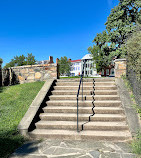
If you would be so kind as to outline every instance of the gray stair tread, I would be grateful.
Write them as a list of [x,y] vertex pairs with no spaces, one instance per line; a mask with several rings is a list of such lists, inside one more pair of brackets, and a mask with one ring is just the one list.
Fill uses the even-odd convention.
[[[111,85],[113,86],[110,85],[106,86],[105,84],[104,86],[102,85],[100,86],[94,86],[95,88],[98,87],[116,87],[116,85]],[[70,86],[62,86],[64,85],[60,86],[57,85],[57,87],[73,87],[78,88],[78,86],[68,85]],[[93,86],[88,86],[84,85],[83,87],[93,88],[91,87]]]
[[[52,95],[48,97],[53,98],[59,98],[68,97],[73,98],[77,98],[77,96],[75,95]],[[120,97],[117,95],[94,95],[94,98],[99,98],[103,97],[106,98],[111,97],[109,98],[114,97],[112,98],[116,97]],[[84,98],[86,96],[86,98],[89,97],[93,98],[92,97],[92,95],[87,95],[83,95]],[[82,96],[80,93],[79,97],[81,98]]]
[[[94,82],[94,83],[98,83],[98,84],[102,83],[103,85],[103,83],[107,84],[110,83],[111,85],[111,83],[115,84],[115,82],[113,81],[109,81],[111,82],[108,81],[106,82]],[[77,82],[70,81],[72,82],[68,82],[66,81],[65,83],[72,84],[70,83],[75,83],[79,84],[81,82],[75,81]],[[85,82],[86,81],[82,82],[85,84],[86,83],[92,83],[93,84],[93,81]],[[63,81],[61,82],[57,82],[60,83],[64,83]]]
[[[94,107],[94,110],[124,110],[122,108],[118,107]],[[53,107],[55,106],[48,106],[43,108],[44,109],[77,109],[77,107],[72,107],[58,106]],[[91,107],[79,107],[79,109],[81,109],[88,110],[93,108]]]
[[[56,113],[58,114],[54,113],[42,113],[39,115],[44,116],[49,116],[54,117],[52,116],[61,117],[77,117],[77,114],[73,113]],[[122,118],[126,116],[122,114],[96,114],[92,117],[98,117],[102,118],[105,117],[103,118],[108,117],[114,118],[117,117]],[[91,115],[89,114],[79,114],[79,117],[87,117],[87,118]]]
[[[53,90],[53,92],[77,92],[77,90]],[[116,90],[96,90],[93,92],[119,92]],[[93,90],[83,90],[83,92],[91,92]],[[82,91],[82,89],[79,90]]]
[[[93,80],[94,79],[94,81],[98,82],[102,81],[106,82],[107,80],[107,82],[111,81],[115,81],[115,80],[114,76],[113,78],[106,78],[108,77],[104,78],[83,78],[83,81],[86,82],[92,82]],[[80,80],[80,78],[73,78],[71,79],[57,79],[57,82],[73,82],[71,81],[75,82],[79,82]]]
[[[74,97],[74,98],[78,96],[75,95],[52,95],[48,97],[59,97],[57,98],[64,97]],[[94,95],[94,97],[120,97],[117,95]],[[86,95],[86,97],[92,97],[92,95]],[[82,95],[79,95],[79,97],[82,97]],[[84,97],[85,97],[85,96],[84,95]]]
[[84,130],[78,133],[77,131],[67,130],[63,130],[47,129],[36,129],[30,133],[38,135],[40,135],[44,134],[42,135],[63,135],[61,136],[66,135],[84,135],[89,136],[87,135],[94,136],[104,136],[113,137],[111,136],[120,137],[131,137],[131,135],[129,131],[128,130],[122,131],[96,131],[88,130]]
[[[121,103],[121,101],[119,100],[105,100],[107,101],[103,100],[98,100],[100,101],[94,101],[94,103]],[[75,100],[70,100],[72,101],[66,100],[59,100],[59,102],[66,103],[77,103],[77,101]],[[83,101],[79,100],[79,103],[92,103],[92,101],[87,100]],[[56,100],[51,100],[47,101],[47,103],[50,102],[54,103],[58,103],[58,101]]]
[[[83,126],[127,126],[126,122],[125,121],[119,122],[102,122],[96,121],[98,122],[91,121],[87,123]],[[37,121],[36,126],[37,124],[42,125],[77,125],[76,122],[77,121],[44,121],[42,120],[38,122]],[[83,121],[79,122],[79,125],[82,125],[84,122],[85,121],[81,122]]]

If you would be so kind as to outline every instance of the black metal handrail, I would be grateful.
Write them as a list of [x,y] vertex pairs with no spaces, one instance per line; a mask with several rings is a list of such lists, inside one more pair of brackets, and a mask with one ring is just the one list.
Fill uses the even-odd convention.
[[86,61],[85,59],[84,62],[82,70],[81,78],[79,84],[77,96],[77,132],[80,132],[79,127],[79,115],[78,117],[79,113],[78,114],[79,107],[78,103],[79,99],[79,94],[81,86],[81,82],[82,84],[82,102],[83,100],[83,81],[84,69]]

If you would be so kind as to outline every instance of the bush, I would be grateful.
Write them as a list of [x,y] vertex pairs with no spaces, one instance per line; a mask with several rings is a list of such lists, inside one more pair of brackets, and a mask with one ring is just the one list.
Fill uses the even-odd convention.
[[[137,76],[137,79],[140,80],[141,80],[141,30],[139,29],[140,30],[136,30],[132,35],[129,40],[128,40],[126,45],[128,54],[127,57],[127,61],[128,59],[127,65],[130,70],[134,70]],[[138,26],[141,28],[141,25]]]

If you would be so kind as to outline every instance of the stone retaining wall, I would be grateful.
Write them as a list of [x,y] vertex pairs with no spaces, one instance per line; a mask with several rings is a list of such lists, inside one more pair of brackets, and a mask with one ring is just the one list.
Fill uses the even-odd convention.
[[126,68],[127,64],[126,63],[126,59],[116,59],[115,62],[115,76],[116,78],[120,78],[121,76],[125,74],[126,76]]
[[[53,63],[49,64],[39,65],[30,65],[22,66],[12,67],[8,69],[4,70],[3,71],[3,83],[7,83],[6,84],[6,85],[10,85],[19,82],[20,84],[30,82],[40,81],[44,81],[48,79],[56,79],[57,77],[57,65]],[[6,82],[5,79],[6,78],[8,78],[9,81]],[[8,74],[8,77],[5,76],[5,74]]]

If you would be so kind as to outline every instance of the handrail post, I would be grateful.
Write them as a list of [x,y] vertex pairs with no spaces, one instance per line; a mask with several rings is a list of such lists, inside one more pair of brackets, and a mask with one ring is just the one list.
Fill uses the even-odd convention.
[[83,100],[83,77],[82,79],[82,102]]
[[78,103],[79,99],[79,94],[81,86],[81,81],[82,83],[82,102],[83,100],[83,81],[84,69],[86,60],[84,60],[83,68],[82,69],[82,73],[79,85],[78,89],[77,98],[77,132],[80,132],[79,127],[79,116],[78,116],[79,114],[78,109],[79,111],[78,107],[79,109],[78,105],[79,107]]
[[77,132],[79,132],[79,127],[78,120],[79,122],[78,117],[78,96],[77,98]]

